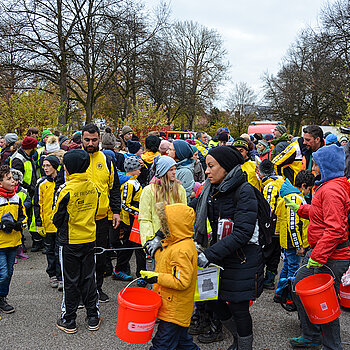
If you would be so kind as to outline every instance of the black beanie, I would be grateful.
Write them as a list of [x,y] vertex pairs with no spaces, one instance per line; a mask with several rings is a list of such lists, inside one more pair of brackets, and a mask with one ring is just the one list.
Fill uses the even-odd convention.
[[220,165],[222,167],[228,172],[229,172],[237,165],[242,164],[244,163],[244,159],[240,152],[234,148],[227,146],[223,146],[219,147],[216,147],[209,150],[208,155],[211,155]]
[[228,134],[224,132],[223,132],[219,134],[218,137],[218,141],[223,141],[228,142],[229,138]]
[[88,168],[90,164],[90,159],[89,155],[85,150],[79,149],[75,149],[69,151],[64,154],[63,159],[63,163],[65,166],[69,174],[71,175],[75,173],[84,173]]
[[259,172],[261,176],[265,177],[270,176],[274,174],[274,165],[270,160],[266,159],[264,159],[259,165]]
[[135,154],[139,151],[142,146],[140,142],[136,141],[132,141],[128,140],[127,143],[127,147],[130,154]]
[[158,149],[161,141],[159,137],[154,135],[149,135],[151,136],[146,137],[145,141],[145,145],[146,149],[154,153],[158,152]]
[[57,170],[58,166],[59,168],[60,162],[57,156],[53,155],[49,155],[44,158],[44,162],[45,161],[51,162],[49,163],[51,164],[53,168]]

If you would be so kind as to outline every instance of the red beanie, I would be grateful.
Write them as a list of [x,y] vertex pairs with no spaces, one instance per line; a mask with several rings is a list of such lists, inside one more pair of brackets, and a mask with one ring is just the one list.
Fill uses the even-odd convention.
[[24,149],[33,149],[37,147],[38,143],[38,142],[35,138],[27,136],[23,139],[21,147]]

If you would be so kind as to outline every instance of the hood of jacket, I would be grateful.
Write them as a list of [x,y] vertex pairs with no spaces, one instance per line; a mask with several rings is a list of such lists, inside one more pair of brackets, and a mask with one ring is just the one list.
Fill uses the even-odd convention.
[[282,185],[280,189],[280,193],[281,197],[285,197],[284,196],[292,193],[296,193],[300,194],[301,192],[298,188],[294,187],[289,180],[290,179],[286,179],[284,183]]
[[225,192],[230,191],[235,188],[239,186],[243,183],[247,181],[247,177],[245,173],[245,172],[242,171],[240,163],[239,165],[235,166],[226,176],[222,182],[218,187],[218,191],[221,192]]
[[273,145],[277,145],[279,142],[286,141],[288,142],[289,140],[288,135],[289,134],[285,133],[278,138],[271,141],[271,142]]
[[329,145],[331,146],[320,147],[317,151],[312,153],[312,157],[320,169],[321,175],[321,179],[314,182],[318,186],[332,179],[344,176],[345,162],[345,153],[343,148],[335,145]]
[[125,173],[119,172],[118,171],[119,182],[120,180],[120,185],[121,185],[128,181],[132,176],[133,175],[126,175]]

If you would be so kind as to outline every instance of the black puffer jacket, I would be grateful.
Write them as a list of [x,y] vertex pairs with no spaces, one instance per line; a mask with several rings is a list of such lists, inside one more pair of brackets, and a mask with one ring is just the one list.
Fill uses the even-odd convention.
[[208,217],[213,231],[214,241],[215,242],[218,223],[219,218],[230,218],[234,223],[234,228],[232,233],[220,241],[216,242],[204,252],[209,261],[223,267],[225,271],[221,271],[220,286],[219,296],[221,300],[230,301],[236,303],[249,300],[254,300],[261,294],[263,286],[263,259],[261,247],[256,244],[249,243],[253,235],[257,221],[258,203],[254,193],[252,186],[244,186],[240,190],[236,207],[234,201],[234,194],[237,189],[242,183],[247,181],[246,176],[238,166],[230,172],[219,186],[212,186],[210,194],[208,198]]

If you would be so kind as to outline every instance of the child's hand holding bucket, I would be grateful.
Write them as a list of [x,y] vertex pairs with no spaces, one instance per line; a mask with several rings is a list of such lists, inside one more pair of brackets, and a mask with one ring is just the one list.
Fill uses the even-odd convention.
[[149,271],[141,270],[140,273],[141,277],[148,283],[150,284],[157,283],[159,273],[151,271]]

